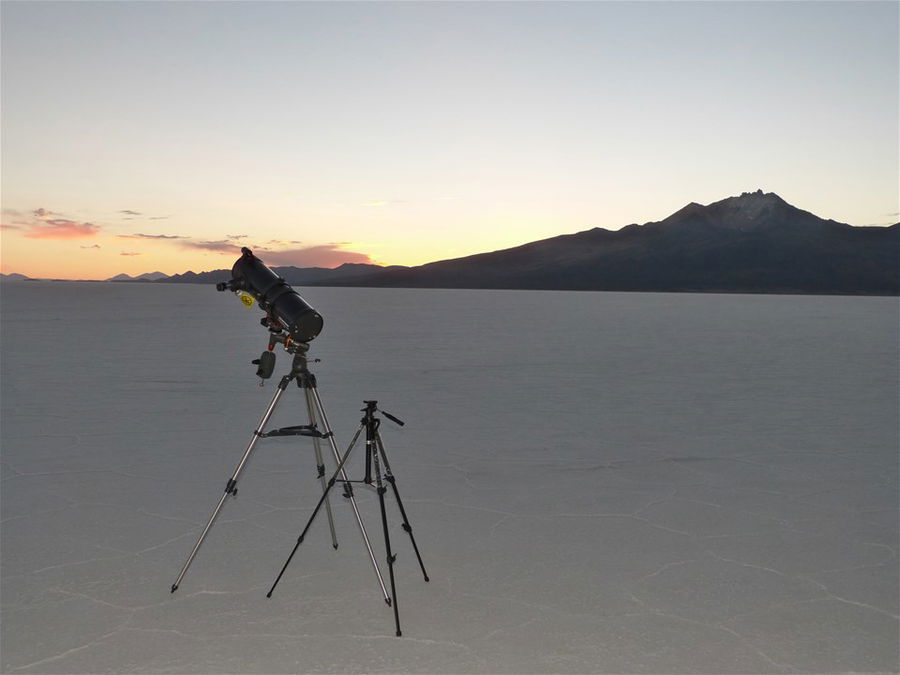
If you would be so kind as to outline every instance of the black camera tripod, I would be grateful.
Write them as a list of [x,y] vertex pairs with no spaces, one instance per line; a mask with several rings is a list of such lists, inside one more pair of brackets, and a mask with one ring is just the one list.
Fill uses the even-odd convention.
[[[331,477],[317,504],[300,534],[297,541],[267,595],[270,598],[320,510],[323,504],[328,504],[328,494],[340,475],[347,489],[350,482],[361,483],[373,487],[372,469],[374,465],[374,486],[378,495],[391,588],[391,597],[386,599],[387,603],[393,607],[397,637],[401,636],[394,570],[395,556],[392,551],[384,497],[387,490],[385,482],[391,486],[403,521],[402,528],[408,533],[425,581],[430,581],[420,554],[387,457],[379,431],[380,419],[375,416],[375,412],[380,412],[390,420],[402,426],[404,422],[383,410],[379,411],[376,400],[367,400],[363,409],[364,415],[350,444],[340,460],[337,469]],[[362,481],[347,481],[344,466],[363,429],[366,433],[365,477]],[[382,462],[385,468],[382,473]]]
[[[356,502],[350,481],[342,466],[350,450],[342,458],[339,452],[316,386],[316,377],[308,369],[308,343],[294,341],[279,332],[273,331],[270,337],[270,351],[277,342],[283,342],[285,350],[294,355],[290,372],[282,378],[272,399],[255,430],[251,439],[233,474],[226,484],[224,493],[171,588],[171,593],[176,591],[228,497],[237,495],[237,482],[259,438],[286,436],[307,436],[313,439],[318,475],[324,491],[316,510],[325,502],[334,549],[338,547],[330,505],[327,499],[329,490],[339,474],[345,487],[344,494],[350,503],[385,601],[390,604],[391,600],[386,588]],[[282,428],[267,432],[263,431],[284,392],[293,380],[304,392],[309,420],[309,424]],[[338,468],[330,482],[326,485],[324,464],[320,444],[323,439],[329,444]],[[274,353],[265,351],[259,363],[258,375],[263,378],[270,377],[274,364]]]

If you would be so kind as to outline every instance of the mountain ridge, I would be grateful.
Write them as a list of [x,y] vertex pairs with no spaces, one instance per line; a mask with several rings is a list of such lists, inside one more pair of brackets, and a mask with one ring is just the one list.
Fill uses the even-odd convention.
[[[683,292],[840,294],[900,295],[900,225],[856,227],[818,216],[792,205],[776,194],[757,190],[703,205],[693,201],[661,220],[641,224],[631,223],[615,231],[599,227],[525,243],[518,246],[410,267],[347,263],[335,268],[271,267],[290,284],[314,286],[346,286]],[[216,283],[230,278],[230,268],[195,273],[191,271],[166,277],[157,272],[134,277],[118,275],[110,280],[162,283]],[[3,275],[3,281],[25,280],[22,275]],[[258,252],[265,262],[265,251]]]
[[158,271],[148,273],[144,273],[136,276],[132,276],[124,273],[116,275],[105,280],[107,281],[125,282],[140,281],[156,281],[168,278],[170,276]]
[[703,205],[692,202],[661,221],[627,225],[619,230],[596,228],[528,243],[516,247],[379,274],[336,285],[405,286],[417,287],[674,292],[805,293],[898,295],[900,283],[900,226],[859,228],[822,218],[789,204],[778,195],[757,190]]

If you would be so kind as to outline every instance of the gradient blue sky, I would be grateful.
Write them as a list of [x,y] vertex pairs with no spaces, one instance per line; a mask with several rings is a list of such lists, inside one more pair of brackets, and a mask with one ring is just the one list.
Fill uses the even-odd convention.
[[231,266],[239,244],[251,244],[268,263],[333,266],[348,260],[410,265],[502,248],[562,233],[661,219],[690,201],[706,203],[761,187],[821,216],[860,226],[898,221],[898,2],[273,3],[263,2],[2,2],[2,270],[40,276],[103,278],[119,272],[178,272]]

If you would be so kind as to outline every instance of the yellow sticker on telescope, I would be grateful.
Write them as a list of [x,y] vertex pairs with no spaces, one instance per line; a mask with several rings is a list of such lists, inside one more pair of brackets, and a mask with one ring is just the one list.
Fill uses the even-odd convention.
[[249,308],[253,306],[254,302],[253,296],[247,293],[243,292],[239,292],[238,294],[241,301],[245,306]]

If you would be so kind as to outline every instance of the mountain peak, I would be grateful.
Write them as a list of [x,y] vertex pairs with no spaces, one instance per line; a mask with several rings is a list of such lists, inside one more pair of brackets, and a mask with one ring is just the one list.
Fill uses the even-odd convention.
[[148,273],[144,273],[136,276],[132,276],[124,273],[119,274],[109,278],[105,281],[155,281],[166,278],[169,276],[159,271]]
[[773,192],[765,193],[761,189],[754,192],[747,192],[712,203],[705,206],[692,202],[662,221],[668,226],[683,227],[711,227],[718,229],[746,231],[776,225],[791,225],[800,221],[815,217],[794,207]]
[[739,196],[727,198],[716,203],[721,204],[728,204],[737,207],[746,209],[759,208],[765,206],[789,206],[789,204],[778,195],[772,192],[766,193],[760,189],[754,192],[744,192]]
[[709,209],[713,211],[724,224],[741,227],[772,220],[781,221],[788,217],[793,220],[800,211],[774,193],[765,193],[761,189],[754,192],[744,192],[739,196],[727,198],[709,205]]

